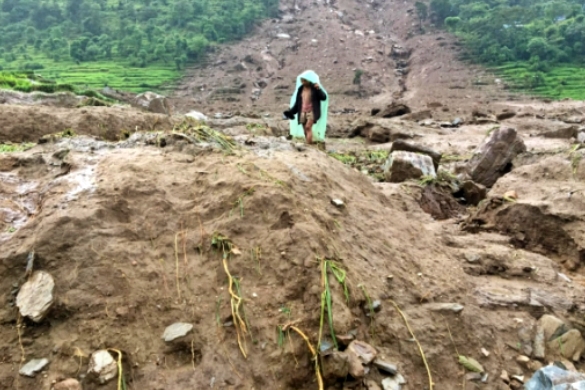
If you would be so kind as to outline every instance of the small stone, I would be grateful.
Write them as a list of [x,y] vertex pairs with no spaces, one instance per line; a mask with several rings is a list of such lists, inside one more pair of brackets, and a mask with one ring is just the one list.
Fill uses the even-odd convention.
[[545,341],[544,330],[542,326],[538,325],[537,327],[533,345],[534,346],[533,350],[533,354],[534,358],[539,359],[544,359],[545,357]]
[[524,383],[524,375],[514,375],[510,378],[517,381],[521,383]]
[[467,253],[464,255],[467,262],[473,264],[478,263],[481,261],[481,257],[477,254],[471,253]]
[[104,384],[117,376],[117,365],[115,360],[107,350],[100,350],[95,352],[91,356],[89,366],[88,375],[96,378],[100,384]]
[[336,337],[338,342],[343,345],[346,346],[348,346],[355,338],[354,336],[350,334],[345,334],[347,335],[337,335]]
[[516,191],[512,190],[505,192],[504,196],[503,196],[505,199],[516,200],[518,199],[518,195]]
[[402,375],[398,374],[394,377],[390,378],[385,378],[382,382],[382,384],[383,390],[401,390],[402,386],[400,385],[406,384],[406,381]]
[[565,333],[561,336],[553,340],[548,343],[547,347],[551,350],[559,352],[562,356],[568,359],[573,359],[573,361],[578,362],[582,355],[585,350],[585,341],[582,336],[578,329],[573,329]]
[[44,358],[42,359],[34,359],[25,364],[19,371],[19,375],[30,377],[32,378],[45,367],[49,364],[49,360]]
[[510,382],[510,378],[507,372],[508,371],[502,370],[502,372],[499,378],[507,384]]
[[551,315],[543,315],[538,322],[538,326],[542,327],[544,334],[544,340],[547,342],[551,340],[561,336],[568,331],[568,327],[563,321],[556,317]]
[[306,148],[305,144],[300,143],[296,143],[295,146],[296,150],[300,152],[302,152],[306,150]]
[[487,383],[489,376],[489,374],[488,373],[484,373],[481,379],[482,384],[483,383]]
[[188,334],[193,330],[193,325],[188,323],[176,323],[171,325],[166,328],[164,333],[162,337],[165,342],[171,342],[177,339],[184,337]]
[[372,380],[366,380],[365,383],[366,389],[369,390],[381,390],[380,386],[374,381]]
[[53,278],[49,273],[42,271],[38,271],[33,273],[30,279],[24,283],[19,292],[16,299],[16,304],[19,309],[22,316],[27,317],[37,323],[43,320],[48,313],[54,302],[54,297],[53,293],[55,284]]
[[485,357],[489,357],[490,356],[490,352],[485,349],[486,348],[481,348],[480,352],[481,350],[481,352]]
[[348,347],[348,352],[354,353],[360,360],[364,364],[369,364],[377,357],[377,352],[374,347],[362,341],[354,340]]
[[396,375],[398,371],[398,369],[396,365],[382,360],[380,358],[376,358],[373,363],[378,369],[391,375]]
[[428,309],[432,311],[441,312],[449,312],[460,313],[464,308],[465,307],[457,303],[430,303],[430,304],[423,305]]
[[53,390],[82,390],[81,384],[76,379],[70,378],[63,381],[59,382],[54,385]]
[[521,364],[525,366],[530,362],[530,358],[526,356],[522,355],[521,355],[516,358],[517,363]]
[[537,361],[531,361],[527,364],[527,368],[531,371],[535,372],[539,370],[543,367],[543,364],[541,362]]
[[482,375],[481,373],[477,373],[471,372],[472,373],[467,373],[466,376],[465,375],[467,381],[474,381],[476,382],[481,381],[482,377]]
[[331,202],[334,206],[341,208],[344,207],[344,202],[342,200],[338,199],[332,199]]
[[563,280],[568,283],[571,283],[572,282],[571,279],[564,274],[562,273],[558,273],[558,276]]
[[137,266],[138,263],[136,261],[132,261],[132,265],[135,266]]

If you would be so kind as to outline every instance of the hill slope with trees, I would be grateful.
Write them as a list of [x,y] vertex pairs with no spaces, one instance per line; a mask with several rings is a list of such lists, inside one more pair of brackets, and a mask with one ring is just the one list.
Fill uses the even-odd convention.
[[[117,80],[115,73],[129,67],[138,68],[137,73],[151,74],[155,84],[157,78],[171,78],[188,63],[199,60],[210,45],[240,38],[250,31],[258,20],[274,14],[278,6],[278,0],[59,0],[1,0],[0,6],[0,67],[5,69],[44,70],[51,77],[65,81],[99,83],[108,79]],[[102,81],[92,79],[99,71],[112,73],[111,77],[104,76]],[[82,76],[67,75],[74,68],[81,68]]]

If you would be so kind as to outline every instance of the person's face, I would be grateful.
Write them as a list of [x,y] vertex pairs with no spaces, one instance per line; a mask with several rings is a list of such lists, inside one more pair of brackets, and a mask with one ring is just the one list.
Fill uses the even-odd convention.
[[301,79],[301,82],[303,86],[307,87],[311,85],[311,84],[308,80],[304,79]]

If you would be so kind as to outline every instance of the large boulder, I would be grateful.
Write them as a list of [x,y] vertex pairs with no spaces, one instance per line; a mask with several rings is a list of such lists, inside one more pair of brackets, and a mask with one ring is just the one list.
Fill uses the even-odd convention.
[[168,100],[165,96],[157,94],[153,92],[145,92],[136,96],[132,102],[134,106],[141,108],[154,113],[164,114],[169,115],[170,111]]
[[488,187],[492,187],[500,177],[511,170],[512,161],[518,154],[526,151],[526,147],[523,141],[517,134],[516,130],[512,128],[502,128],[493,131],[475,151],[467,166],[467,170],[473,181],[479,183]]
[[384,172],[385,180],[389,182],[400,182],[411,179],[418,179],[424,176],[436,177],[436,172],[433,164],[433,160],[427,155],[403,151],[394,151],[389,156],[384,166]]
[[428,155],[433,161],[434,166],[435,170],[439,170],[438,169],[442,155],[439,153],[425,146],[412,143],[406,142],[402,140],[397,140],[393,142],[390,152],[399,151],[404,151],[418,153]]

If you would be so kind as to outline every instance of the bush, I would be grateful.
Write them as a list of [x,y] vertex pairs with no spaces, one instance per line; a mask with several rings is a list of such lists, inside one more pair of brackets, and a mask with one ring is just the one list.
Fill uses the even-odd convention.
[[29,63],[25,63],[23,67],[26,70],[30,70],[34,71],[35,70],[39,70],[44,69],[44,65],[34,62],[27,62]]

